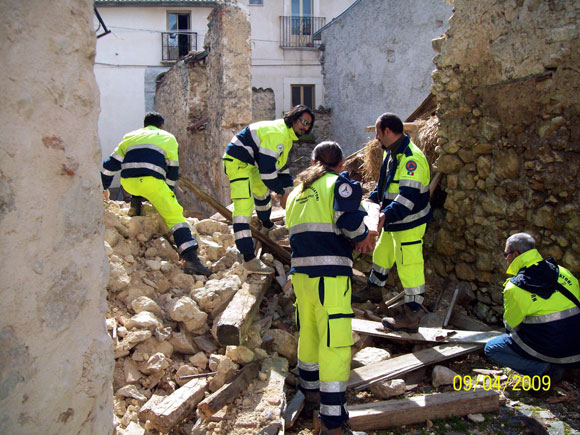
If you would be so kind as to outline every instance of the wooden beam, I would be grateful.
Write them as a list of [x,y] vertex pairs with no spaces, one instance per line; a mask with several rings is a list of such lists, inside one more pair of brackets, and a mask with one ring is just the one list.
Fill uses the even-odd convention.
[[272,275],[262,275],[250,274],[241,289],[234,296],[225,309],[219,316],[216,322],[216,337],[221,346],[232,345],[239,345],[244,342],[245,335],[255,316],[265,293],[269,287],[272,281]]
[[366,388],[374,383],[394,378],[425,366],[433,364],[458,356],[476,351],[482,348],[484,344],[446,344],[430,348],[424,349],[414,353],[402,355],[391,359],[371,364],[351,370],[350,377],[346,388],[360,390]]
[[[204,201],[215,209],[229,222],[233,222],[232,212],[204,191],[191,180],[184,176],[180,176],[178,181],[182,185],[195,194]],[[253,238],[259,241],[271,251],[274,255],[287,264],[290,264],[290,253],[285,249],[261,233],[253,227],[250,227]]]
[[218,390],[206,398],[198,404],[197,408],[203,418],[208,418],[225,406],[235,400],[241,392],[245,390],[253,379],[257,377],[259,370],[260,364],[257,360],[245,366],[232,382],[225,384]]
[[454,292],[448,307],[442,327],[446,327],[448,325],[449,321],[459,294],[460,292],[459,288],[455,288]]
[[139,417],[143,420],[149,420],[154,428],[162,432],[166,433],[185,418],[190,415],[198,404],[204,397],[206,389],[207,383],[206,379],[198,378],[190,381],[159,402],[146,403],[143,408],[139,411]]
[[[421,125],[421,123],[417,122],[404,122],[403,124],[403,128],[405,132],[412,132],[417,130]],[[368,132],[375,132],[375,125],[371,125],[373,126],[368,126],[364,129]]]
[[407,399],[393,400],[357,405],[352,405],[348,408],[351,426],[355,430],[364,431],[385,429],[389,427],[423,423],[427,420],[433,420],[456,416],[463,416],[475,413],[495,412],[499,410],[499,395],[497,391],[491,390],[476,389],[475,391],[460,391],[411,397]]
[[453,343],[471,343],[484,344],[503,333],[499,331],[491,331],[487,332],[454,330],[438,328],[419,327],[418,333],[410,333],[399,331],[385,330],[381,322],[377,322],[363,319],[354,318],[352,321],[352,328],[353,332],[391,339],[397,341],[424,342]]

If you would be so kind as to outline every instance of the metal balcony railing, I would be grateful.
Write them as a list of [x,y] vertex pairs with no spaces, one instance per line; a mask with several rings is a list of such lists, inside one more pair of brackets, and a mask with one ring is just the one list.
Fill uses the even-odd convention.
[[197,32],[179,31],[173,32],[162,32],[161,36],[162,38],[162,61],[176,61],[187,54],[191,51],[197,51]]
[[313,40],[313,34],[325,25],[325,17],[295,16],[281,16],[281,31],[280,46],[283,48],[297,48],[318,47],[322,41],[318,40]]

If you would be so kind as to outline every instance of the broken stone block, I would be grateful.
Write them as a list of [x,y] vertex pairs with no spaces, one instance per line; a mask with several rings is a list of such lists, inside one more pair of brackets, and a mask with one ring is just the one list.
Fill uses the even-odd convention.
[[196,280],[193,276],[183,273],[183,270],[179,269],[170,277],[170,281],[175,288],[188,289],[192,289]]
[[194,366],[204,370],[207,368],[209,360],[204,352],[199,352],[189,358],[190,363]]
[[137,364],[131,359],[126,358],[123,362],[123,369],[126,383],[137,383],[142,376],[138,368]]
[[153,271],[159,271],[161,268],[161,262],[156,260],[146,260],[145,262],[147,266],[147,267]]
[[445,366],[437,365],[433,368],[432,375],[432,383],[434,387],[438,387],[442,385],[449,385],[453,384],[454,377],[459,375]]
[[[228,357],[221,355],[215,371],[217,371],[216,375],[211,379],[208,385],[210,391],[215,392],[225,384],[228,380],[232,378],[235,372],[239,367]],[[211,356],[210,359],[210,370],[212,365],[211,362]]]
[[129,354],[131,349],[141,342],[149,339],[152,335],[151,331],[146,330],[144,331],[135,331],[128,333],[126,337],[115,347],[114,352],[114,357],[117,358],[125,356]]
[[254,360],[254,354],[251,350],[244,346],[226,346],[226,356],[230,358],[234,362],[243,365],[247,364]]
[[386,360],[390,358],[391,354],[387,350],[379,348],[373,347],[365,347],[359,351],[353,356],[351,364],[351,368],[356,368]]
[[168,340],[161,341],[154,337],[152,337],[147,340],[140,343],[136,346],[136,350],[140,351],[143,355],[147,355],[143,358],[146,360],[150,357],[148,356],[157,353],[162,353],[169,358],[173,355],[173,347]]
[[114,228],[107,228],[105,229],[104,238],[105,242],[107,242],[112,248],[116,246],[117,242],[120,240],[121,236],[118,231]]
[[150,298],[146,296],[141,296],[131,301],[131,307],[136,313],[140,313],[144,311],[147,311],[152,313],[158,317],[162,317],[162,310],[160,306],[156,302]]
[[178,369],[174,377],[175,381],[179,386],[183,386],[191,380],[191,378],[183,378],[181,377],[199,374],[199,369],[186,364]]
[[203,234],[210,235],[216,232],[221,233],[229,233],[229,228],[228,224],[214,220],[210,219],[205,219],[200,221],[195,225],[195,229],[196,229],[198,233]]
[[175,352],[186,354],[193,354],[197,352],[192,340],[186,333],[180,332],[175,332],[170,336],[169,341],[173,347]]
[[134,385],[127,385],[123,387],[122,387],[118,390],[117,390],[115,394],[124,397],[131,398],[135,399],[139,401],[145,402],[147,401],[147,397],[141,393],[139,392],[138,388]]
[[205,257],[211,261],[214,262],[222,258],[226,253],[226,249],[214,241],[208,238],[201,238],[199,241],[200,246],[202,249]]
[[392,379],[381,382],[376,383],[370,386],[370,390],[373,395],[380,399],[385,399],[401,395],[405,393],[406,384],[403,379]]
[[293,335],[283,330],[279,329],[271,329],[267,331],[267,335],[273,338],[272,352],[274,351],[288,359],[290,366],[295,366],[297,362],[297,338]]
[[[121,258],[123,258],[127,257],[131,255],[135,252],[135,249],[130,242],[130,241],[125,240],[124,238],[120,238],[113,249],[114,254]],[[137,254],[139,248],[137,246]]]
[[176,321],[183,322],[194,319],[195,318],[202,317],[201,314],[205,315],[204,322],[207,317],[207,314],[202,312],[199,308],[197,304],[194,300],[187,296],[184,296],[176,300],[171,301],[168,305],[168,311],[170,318]]
[[212,238],[219,244],[225,248],[229,248],[235,246],[235,237],[233,233],[228,230],[228,232],[224,233],[216,232],[212,234]]
[[135,216],[130,219],[129,226],[129,238],[136,239],[145,242],[151,240],[155,236],[161,233],[158,219],[154,216]]
[[170,361],[163,353],[159,352],[154,354],[150,357],[145,365],[140,371],[148,375],[157,373],[164,370],[169,367]]
[[134,328],[141,329],[146,329],[153,330],[157,328],[163,328],[163,323],[152,313],[147,311],[143,311],[131,317],[124,325],[129,330]]
[[118,256],[116,262],[114,254],[111,258],[109,277],[108,289],[113,292],[118,292],[126,287],[131,283],[131,279],[120,259]]
[[196,301],[203,311],[210,314],[214,317],[225,308],[233,297],[235,293],[241,286],[241,281],[239,277],[235,275],[219,280],[208,280],[203,288],[191,290],[191,297]]
[[212,336],[206,335],[202,335],[204,336],[193,337],[193,340],[197,347],[208,354],[214,353],[217,348],[216,343]]

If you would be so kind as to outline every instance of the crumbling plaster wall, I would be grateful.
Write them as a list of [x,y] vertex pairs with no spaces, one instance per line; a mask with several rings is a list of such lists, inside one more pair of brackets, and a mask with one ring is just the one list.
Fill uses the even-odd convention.
[[444,0],[365,0],[358,2],[336,21],[321,33],[324,50],[322,60],[326,107],[332,110],[332,137],[350,154],[361,148],[371,135],[365,131],[365,126],[372,125],[381,113],[388,111],[396,113],[404,119],[413,112],[428,95],[431,83],[430,74],[433,69],[431,40],[445,31],[452,6]]
[[445,36],[433,42],[434,48],[440,52],[435,58],[437,69],[433,74],[432,90],[439,104],[437,115],[440,121],[436,168],[443,173],[442,186],[447,194],[441,225],[430,260],[438,273],[476,284],[479,289],[478,315],[489,320],[492,306],[496,312],[501,313],[501,290],[506,264],[502,254],[506,238],[514,232],[527,231],[535,237],[541,254],[552,256],[578,276],[580,272],[580,183],[577,177],[580,167],[580,64],[579,38],[580,3],[573,0],[552,1],[530,0],[454,0],[455,11]]
[[0,237],[2,298],[0,319],[0,432],[5,434],[28,433],[66,433],[101,434],[112,433],[112,374],[113,362],[112,341],[106,332],[104,317],[106,309],[105,291],[108,269],[103,244],[103,216],[102,191],[99,173],[101,153],[97,143],[98,91],[93,71],[95,52],[95,35],[92,24],[93,2],[89,0],[62,0],[57,7],[47,7],[43,0],[17,1],[2,0],[0,4],[0,53],[2,60],[0,79],[3,96],[0,114],[3,124],[0,165]]
[[[191,179],[208,193],[223,204],[229,204],[229,183],[224,173],[221,159],[226,146],[234,135],[252,121],[251,55],[250,36],[250,25],[246,13],[234,4],[219,4],[210,13],[205,45],[209,49],[209,53],[202,63],[181,61],[160,78],[155,105],[156,109],[166,117],[166,129],[175,135],[180,145],[180,172]],[[215,211],[188,191],[184,196],[178,192],[178,198],[185,209],[212,215]],[[191,128],[202,125],[203,129]]]

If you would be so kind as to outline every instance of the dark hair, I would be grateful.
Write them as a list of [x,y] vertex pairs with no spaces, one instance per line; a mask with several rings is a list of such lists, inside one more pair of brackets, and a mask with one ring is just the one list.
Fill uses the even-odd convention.
[[383,132],[388,127],[393,133],[398,134],[403,134],[403,123],[399,117],[394,114],[390,113],[382,113],[377,120],[378,125],[379,123],[379,127]]
[[306,132],[308,135],[312,130],[315,120],[315,116],[313,112],[309,107],[302,105],[298,105],[293,107],[290,112],[286,113],[283,118],[285,123],[288,128],[291,128],[294,122],[302,116],[302,114],[307,113],[311,116],[312,120],[309,128]]
[[329,168],[334,167],[340,163],[343,158],[343,153],[341,147],[337,142],[329,141],[325,141],[317,144],[312,153],[312,160],[314,160],[314,165],[301,172],[297,177],[297,184],[301,184],[301,191],[303,191],[310,186],[313,182],[317,180],[330,170]]
[[150,125],[160,128],[164,125],[164,118],[159,113],[155,112],[147,112],[144,118],[144,127],[146,127]]

